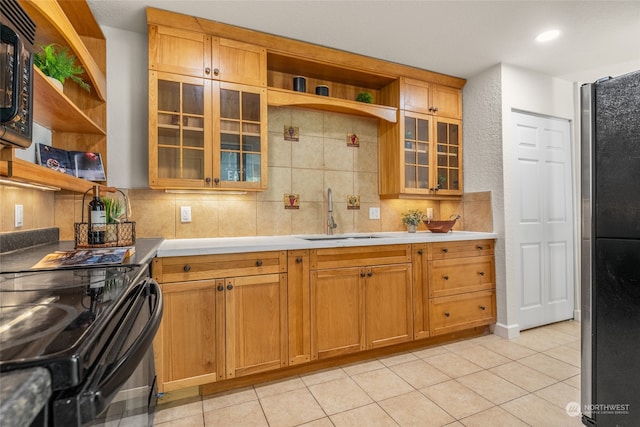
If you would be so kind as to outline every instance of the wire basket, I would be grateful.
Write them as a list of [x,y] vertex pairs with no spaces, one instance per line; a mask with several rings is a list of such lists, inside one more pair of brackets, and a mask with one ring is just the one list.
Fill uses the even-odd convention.
[[90,224],[84,221],[85,199],[87,194],[91,189],[86,191],[83,196],[82,222],[74,224],[75,248],[101,248],[131,246],[135,244],[136,237],[135,226],[135,222],[129,221],[128,216],[130,212],[130,205],[127,197],[121,190],[110,187],[106,189],[119,192],[122,196],[124,200],[124,219],[118,222],[108,223],[104,223],[104,236],[101,243],[93,243],[90,233]]

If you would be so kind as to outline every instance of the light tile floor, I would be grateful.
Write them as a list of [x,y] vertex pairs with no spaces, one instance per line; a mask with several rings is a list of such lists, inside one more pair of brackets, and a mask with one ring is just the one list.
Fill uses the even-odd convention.
[[339,367],[220,394],[160,405],[157,410],[154,425],[159,427],[262,426],[277,427],[300,426],[318,427],[333,426],[385,426],[516,427],[520,426],[561,427],[581,426],[580,417],[570,417],[565,409],[569,402],[580,402],[580,323],[572,321],[566,321],[522,332],[518,339],[508,340],[491,335]]

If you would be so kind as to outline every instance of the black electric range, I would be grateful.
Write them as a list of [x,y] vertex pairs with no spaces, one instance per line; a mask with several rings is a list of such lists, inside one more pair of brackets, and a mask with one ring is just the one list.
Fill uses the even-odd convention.
[[162,313],[162,296],[158,285],[150,277],[147,264],[137,265],[121,265],[27,271],[0,274],[0,373],[36,366],[48,369],[51,375],[53,395],[50,401],[46,425],[77,426],[87,425],[104,412],[113,398],[147,355],[152,354],[152,341],[158,328]]

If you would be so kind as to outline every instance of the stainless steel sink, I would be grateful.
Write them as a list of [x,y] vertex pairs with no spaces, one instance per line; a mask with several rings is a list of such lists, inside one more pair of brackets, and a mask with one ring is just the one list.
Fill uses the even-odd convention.
[[311,241],[321,241],[344,240],[354,240],[371,239],[384,238],[384,236],[376,236],[372,235],[360,236],[332,236],[326,235],[328,236],[322,236],[300,237],[304,240]]

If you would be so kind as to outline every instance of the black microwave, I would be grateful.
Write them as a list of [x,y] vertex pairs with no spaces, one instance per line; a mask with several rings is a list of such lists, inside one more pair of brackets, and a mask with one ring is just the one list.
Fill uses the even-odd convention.
[[33,54],[36,28],[35,24],[17,2],[17,0],[0,0],[0,33],[1,37],[0,46],[0,143],[23,148],[29,147],[32,141],[33,125]]

